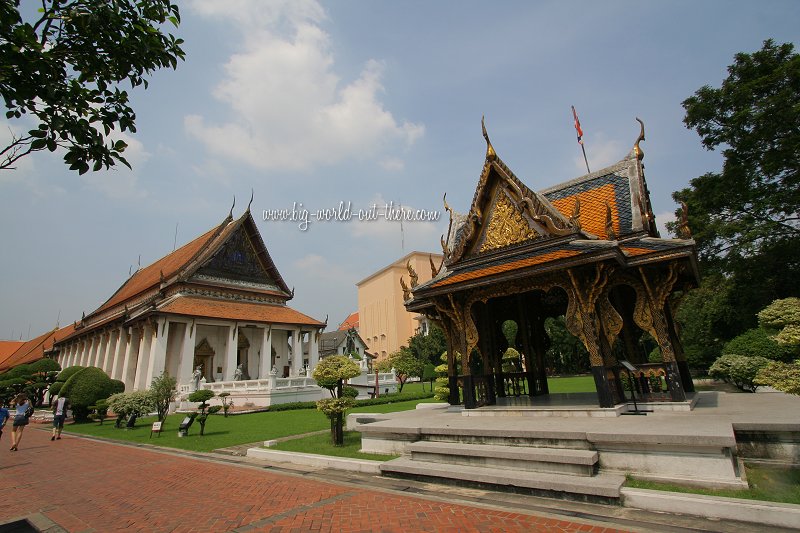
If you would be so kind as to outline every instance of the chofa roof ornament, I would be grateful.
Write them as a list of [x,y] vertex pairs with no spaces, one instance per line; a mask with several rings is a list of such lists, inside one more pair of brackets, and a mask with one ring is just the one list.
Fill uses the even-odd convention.
[[482,132],[483,136],[485,139],[487,144],[486,159],[488,161],[493,161],[498,157],[492,145],[487,132],[485,125],[485,118],[483,115],[481,120]]

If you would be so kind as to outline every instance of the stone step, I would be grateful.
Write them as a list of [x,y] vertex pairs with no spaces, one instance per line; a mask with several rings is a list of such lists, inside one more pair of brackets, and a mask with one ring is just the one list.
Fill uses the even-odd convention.
[[576,499],[611,502],[619,499],[621,489],[626,477],[621,474],[600,473],[592,477],[548,473],[491,469],[475,466],[425,462],[413,460],[407,457],[402,457],[381,464],[381,474],[400,477],[407,477],[432,481],[447,481],[490,486],[494,488],[518,491],[522,489],[538,495],[555,496]]
[[409,445],[408,449],[414,461],[464,465],[511,470],[522,470],[532,472],[541,472],[590,476],[594,474],[598,456],[597,451],[560,448],[548,448],[456,443],[424,441],[419,441]]

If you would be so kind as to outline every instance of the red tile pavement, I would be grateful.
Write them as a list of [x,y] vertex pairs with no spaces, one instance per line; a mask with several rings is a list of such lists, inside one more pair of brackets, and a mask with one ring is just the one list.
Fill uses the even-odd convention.
[[9,452],[10,430],[0,443],[0,489],[5,505],[0,506],[0,524],[15,518],[39,513],[71,532],[128,530],[154,532],[219,532],[224,531],[281,532],[329,531],[342,532],[399,532],[420,531],[443,532],[526,532],[619,531],[590,524],[448,503],[324,482],[237,465],[67,436],[60,441],[50,442],[48,433],[31,427],[27,429],[18,452]]

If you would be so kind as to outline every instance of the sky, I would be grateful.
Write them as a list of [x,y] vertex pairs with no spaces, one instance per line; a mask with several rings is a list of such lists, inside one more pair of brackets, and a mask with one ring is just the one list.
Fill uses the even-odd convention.
[[[480,119],[483,115],[497,155],[533,190],[540,190],[586,173],[569,106],[577,107],[590,166],[595,171],[626,156],[639,133],[638,116],[646,124],[645,171],[658,224],[674,218],[671,193],[687,186],[692,178],[721,168],[721,155],[704,150],[696,133],[684,127],[681,102],[704,85],[719,86],[736,52],[758,50],[766,38],[800,44],[800,1],[496,1],[445,0],[439,1],[188,0],[180,3],[182,22],[174,33],[185,40],[186,59],[177,69],[154,72],[148,89],[131,91],[138,133],[119,135],[130,145],[125,154],[133,166],[79,175],[68,170],[59,153],[37,153],[22,160],[16,170],[0,171],[0,338],[26,340],[98,308],[138,267],[150,264],[223,221],[235,198],[234,217],[242,215],[253,193],[252,212],[273,260],[295,296],[289,305],[335,328],[357,305],[356,283],[411,251],[440,252],[439,237],[448,227],[441,196],[458,212],[468,211],[486,154]],[[342,203],[357,211],[389,203],[439,213],[439,221],[357,221],[311,220],[304,230],[297,221],[263,220],[263,212],[303,206],[313,213]],[[1,124],[0,142],[33,126],[23,120]]]

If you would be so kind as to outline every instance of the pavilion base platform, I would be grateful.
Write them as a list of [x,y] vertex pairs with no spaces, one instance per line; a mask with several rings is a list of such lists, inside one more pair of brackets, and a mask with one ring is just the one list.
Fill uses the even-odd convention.
[[586,393],[567,393],[536,396],[505,397],[497,399],[497,404],[476,409],[462,410],[462,416],[519,416],[542,417],[617,417],[621,415],[639,412],[672,411],[691,411],[699,400],[695,393],[687,393],[687,400],[678,402],[665,401],[661,402],[630,402],[622,403],[610,408],[598,407],[597,393]]
[[[787,395],[770,395],[774,405],[767,406],[758,395],[730,395],[700,392],[692,396],[686,411],[656,409],[647,416],[594,416],[596,405],[566,405],[568,398],[557,398],[540,407],[515,405],[465,410],[445,405],[408,412],[391,414],[358,413],[348,417],[348,427],[361,432],[363,452],[401,454],[400,458],[385,462],[381,467],[382,474],[444,482],[491,486],[498,489],[567,498],[606,501],[618,499],[625,476],[710,488],[746,488],[735,429],[754,420],[797,435],[800,425],[789,415],[799,406],[798,399]],[[539,409],[551,414],[534,414]]]

